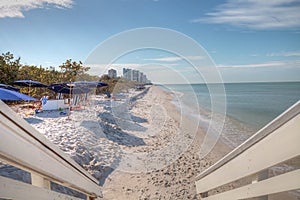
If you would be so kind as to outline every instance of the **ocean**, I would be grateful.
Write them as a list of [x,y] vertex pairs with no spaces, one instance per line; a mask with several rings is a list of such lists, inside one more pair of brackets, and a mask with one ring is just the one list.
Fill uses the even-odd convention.
[[[218,97],[214,103],[215,107],[214,111],[219,115],[225,115],[225,122],[221,138],[230,146],[235,147],[241,143],[249,137],[267,124],[299,100],[300,100],[300,82],[271,82],[269,83],[228,83],[224,84],[226,98],[224,98],[225,102],[218,101]],[[174,102],[183,113],[199,121],[200,127],[207,128],[212,116],[211,109],[211,95],[222,97],[225,95],[219,92],[214,93],[210,93],[206,84],[193,84],[189,85],[179,84],[177,85],[164,85],[163,88],[173,93],[174,97]],[[223,113],[221,107],[223,102],[226,107],[226,113]],[[217,87],[217,84],[212,84],[209,88]]]

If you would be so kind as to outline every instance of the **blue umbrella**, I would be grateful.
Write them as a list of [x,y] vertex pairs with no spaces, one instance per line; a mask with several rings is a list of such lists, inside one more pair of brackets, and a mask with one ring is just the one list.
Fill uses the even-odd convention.
[[108,86],[108,83],[103,82],[99,82],[98,84],[98,88],[100,83],[100,87],[104,86]]
[[14,91],[6,89],[0,88],[0,99],[3,100],[13,100],[17,101],[18,100],[33,101],[37,101],[38,100],[30,96]]
[[[70,95],[70,99],[72,94],[86,94],[90,92],[91,91],[91,87],[90,86],[94,84],[87,84],[87,82],[81,81],[83,82],[78,82],[60,83],[52,84],[47,88],[57,93],[71,94]],[[69,105],[68,120],[70,115],[71,101],[69,101]],[[95,87],[97,87],[96,85]]]
[[2,88],[15,91],[18,92],[19,92],[20,89],[9,85],[4,84],[0,84],[0,88]]
[[48,86],[40,82],[31,80],[19,80],[12,83],[15,85],[27,87],[46,87]]
[[72,94],[81,94],[88,93],[92,90],[90,88],[82,86],[83,85],[72,83],[73,82],[69,83],[58,83],[52,84],[47,88],[57,93]]
[[[31,87],[48,87],[48,86],[44,84],[37,81],[29,80],[19,80],[12,83],[15,85],[27,87],[29,87],[29,90],[30,88]],[[30,90],[29,91],[29,96],[30,94]]]
[[84,87],[93,88],[107,86],[108,84],[104,82],[90,81],[78,81],[74,82],[75,85],[80,87]]

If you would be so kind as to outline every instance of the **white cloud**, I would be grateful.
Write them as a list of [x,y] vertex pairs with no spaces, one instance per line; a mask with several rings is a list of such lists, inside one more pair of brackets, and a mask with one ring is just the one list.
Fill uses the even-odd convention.
[[183,57],[176,56],[172,57],[165,57],[159,58],[143,59],[149,61],[154,61],[169,62],[175,62],[187,59],[188,60],[201,60],[204,58],[201,56],[189,56]]
[[300,51],[295,51],[293,52],[285,52],[273,53],[267,54],[267,56],[272,57],[276,57],[280,56],[287,57],[300,57]]
[[72,0],[1,0],[0,3],[0,18],[11,17],[16,17],[23,18],[24,16],[24,11],[27,11],[32,9],[43,8],[51,6],[62,9],[63,8],[69,8],[72,6],[73,2]]
[[163,57],[161,58],[155,58],[145,59],[143,60],[150,61],[155,61],[170,62],[174,62],[182,60],[182,58],[178,57]]
[[300,0],[228,0],[227,2],[217,7],[214,12],[206,13],[206,17],[192,20],[191,22],[211,23],[220,24],[229,24],[235,26],[261,30],[266,29],[284,29],[289,28],[293,29],[300,28]]
[[247,68],[254,68],[271,67],[288,67],[286,68],[295,67],[300,67],[300,60],[290,60],[288,61],[273,61],[262,63],[247,64],[241,65],[218,65],[216,66],[220,69],[241,68],[239,69]]

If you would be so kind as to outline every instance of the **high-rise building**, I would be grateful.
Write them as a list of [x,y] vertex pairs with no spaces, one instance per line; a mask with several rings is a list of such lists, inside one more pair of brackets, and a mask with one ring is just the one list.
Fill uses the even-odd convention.
[[141,82],[143,83],[147,83],[147,76],[144,74],[143,74]]
[[112,69],[108,70],[108,76],[111,78],[116,78],[117,76],[117,71],[115,69]]
[[132,79],[131,80],[139,82],[139,71],[137,70],[132,70]]
[[145,75],[141,72],[139,72],[138,81],[139,82],[143,83],[143,75]]
[[150,82],[147,78],[147,77],[144,73],[139,71],[140,70],[135,70],[127,68],[123,68],[123,78],[130,80],[136,81],[142,83],[150,83]]
[[132,70],[128,68],[123,68],[123,76],[125,79],[132,80]]

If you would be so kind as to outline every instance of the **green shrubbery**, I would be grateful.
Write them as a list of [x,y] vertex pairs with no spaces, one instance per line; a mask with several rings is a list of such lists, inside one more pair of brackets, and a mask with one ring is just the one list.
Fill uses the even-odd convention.
[[[121,78],[111,78],[106,75],[102,75],[99,79],[99,76],[93,76],[88,74],[89,67],[85,67],[81,61],[77,62],[70,59],[61,65],[56,68],[54,67],[45,68],[41,66],[38,66],[23,64],[20,63],[21,58],[15,58],[13,54],[9,52],[0,54],[0,83],[11,85],[14,81],[19,80],[32,80],[41,82],[48,85],[52,83],[70,82],[82,80],[91,81],[100,81],[108,83],[108,86],[97,89],[97,93],[101,93],[108,92],[112,93],[121,92],[126,92],[130,88],[134,87],[137,82],[128,80]],[[20,91],[26,94],[30,94],[30,96],[39,97],[44,95],[53,96],[54,94],[53,92],[45,88],[22,87]]]

